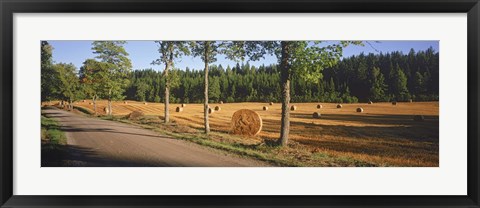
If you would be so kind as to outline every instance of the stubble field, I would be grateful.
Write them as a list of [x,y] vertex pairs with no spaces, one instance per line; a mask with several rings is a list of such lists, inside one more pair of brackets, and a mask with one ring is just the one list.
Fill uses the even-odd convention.
[[[368,104],[364,103],[350,104],[343,104],[343,108],[337,108],[335,103],[319,103],[324,107],[317,110],[317,103],[292,103],[298,107],[296,111],[291,111],[290,142],[294,149],[311,152],[306,158],[297,158],[301,160],[316,160],[314,158],[331,157],[364,162],[369,165],[380,166],[439,166],[439,102],[399,102],[396,106],[389,103],[380,103]],[[281,104],[277,103],[270,105],[266,103],[226,103],[222,104],[212,103],[211,107],[219,106],[222,110],[209,114],[211,131],[229,133],[231,116],[239,109],[250,109],[259,113],[263,121],[262,131],[256,137],[244,137],[233,142],[245,145],[256,145],[277,139],[280,134]],[[175,108],[181,104],[170,104],[170,112],[171,120],[178,125],[198,130],[203,129],[203,104],[186,104],[182,112],[175,112]],[[117,116],[126,115],[135,110],[141,110],[148,116],[163,119],[164,107],[163,103],[147,103],[132,101],[118,101],[113,103],[113,114]],[[93,112],[93,106],[89,100],[75,104]],[[106,101],[97,101],[97,112],[101,115],[107,103]],[[421,115],[425,116],[425,121],[413,121],[413,115]],[[313,111],[321,113],[321,118],[312,118]],[[362,113],[355,112],[358,107],[364,108]],[[269,110],[263,111],[262,106],[267,106]],[[303,153],[298,157],[305,157]],[[294,151],[291,147],[289,151]],[[328,166],[333,164],[324,164]]]

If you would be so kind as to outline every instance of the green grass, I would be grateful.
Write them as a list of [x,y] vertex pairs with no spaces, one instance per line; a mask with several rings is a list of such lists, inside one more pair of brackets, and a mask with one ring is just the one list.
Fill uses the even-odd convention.
[[67,139],[64,133],[60,129],[58,122],[51,118],[48,118],[42,115],[41,118],[41,156],[42,166],[60,166],[60,165],[65,157],[67,153],[65,149],[65,145],[67,144]]
[[89,115],[93,115],[93,112],[85,108],[78,106],[74,105],[74,109],[75,109],[85,114]]

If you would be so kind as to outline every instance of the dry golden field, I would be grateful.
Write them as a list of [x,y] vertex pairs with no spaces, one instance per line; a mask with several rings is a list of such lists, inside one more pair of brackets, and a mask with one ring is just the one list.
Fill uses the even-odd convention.
[[[400,102],[395,105],[388,103],[380,103],[368,104],[364,103],[350,104],[343,104],[343,108],[338,109],[334,103],[321,103],[324,108],[316,109],[317,103],[292,103],[298,107],[296,111],[291,111],[290,140],[293,144],[316,155],[328,155],[329,157],[350,158],[356,161],[364,161],[377,166],[439,166],[439,102]],[[245,144],[252,144],[275,140],[280,136],[281,103],[275,103],[271,106],[267,103],[226,103],[222,104],[212,103],[210,107],[220,106],[221,110],[210,114],[210,125],[212,131],[228,133],[230,129],[230,122],[232,114],[239,109],[250,109],[259,113],[263,120],[263,129],[256,137],[244,138]],[[175,108],[181,104],[170,104],[170,112],[171,120],[179,125],[199,129],[203,129],[203,104],[187,104],[182,112],[175,112]],[[126,115],[135,110],[141,110],[147,115],[153,115],[163,118],[164,110],[164,105],[160,103],[147,103],[132,101],[118,101],[113,103],[113,115]],[[93,111],[93,106],[88,99],[85,103],[81,101],[74,105]],[[108,102],[99,100],[97,104],[98,114],[104,114],[103,110]],[[413,121],[413,115],[425,115],[425,121]],[[313,112],[321,112],[321,118],[312,118]],[[362,113],[355,112],[358,107],[364,108]],[[263,111],[262,106],[268,106],[268,111]]]

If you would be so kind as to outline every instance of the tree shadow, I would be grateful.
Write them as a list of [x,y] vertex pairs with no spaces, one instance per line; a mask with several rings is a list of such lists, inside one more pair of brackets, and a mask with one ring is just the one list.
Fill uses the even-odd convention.
[[[438,116],[426,117],[426,120],[422,122],[417,121],[413,121],[413,116],[401,115],[386,115],[364,116],[338,115],[322,115],[321,120],[325,120],[345,122],[354,122],[361,125],[332,125],[322,124],[313,121],[318,120],[318,119],[311,118],[312,122],[311,123],[291,121],[291,133],[300,135],[304,134],[305,130],[309,131],[313,131],[317,130],[320,135],[341,136],[355,138],[370,138],[393,139],[405,139],[415,141],[427,141],[438,142],[439,134],[439,127]],[[302,126],[305,128],[295,128],[295,126]]]
[[64,146],[57,147],[55,151],[47,150],[46,151],[42,145],[42,151],[41,166],[44,167],[167,167],[172,165],[158,161],[153,161],[143,160],[139,158],[115,158],[110,156],[98,154],[95,150],[88,148],[71,145],[62,145]]
[[[401,124],[416,125],[430,125],[433,123],[438,123],[439,119],[439,116],[424,116],[426,120],[421,122],[413,120],[414,115],[397,115],[375,114],[368,114],[360,113],[357,115],[347,114],[321,114],[321,120],[343,121],[363,123],[366,124],[376,124],[397,125]],[[291,113],[291,117],[296,118],[302,118],[304,119],[319,120],[312,117],[312,114],[296,113]]]
[[[66,132],[94,132],[107,133],[111,133],[127,135],[144,136],[149,137],[166,138],[166,136],[164,136],[156,135],[155,133],[149,134],[132,133],[132,132],[119,131],[109,128],[76,128],[67,126],[64,126],[60,127],[60,130]],[[143,129],[138,129],[141,130]]]

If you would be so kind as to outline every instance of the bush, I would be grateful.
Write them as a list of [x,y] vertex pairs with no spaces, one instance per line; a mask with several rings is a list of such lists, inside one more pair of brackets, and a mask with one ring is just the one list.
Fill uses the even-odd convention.
[[228,97],[226,100],[227,103],[234,103],[235,101],[232,97]]
[[156,95],[154,99],[154,102],[159,103],[161,100],[160,96],[158,95]]

